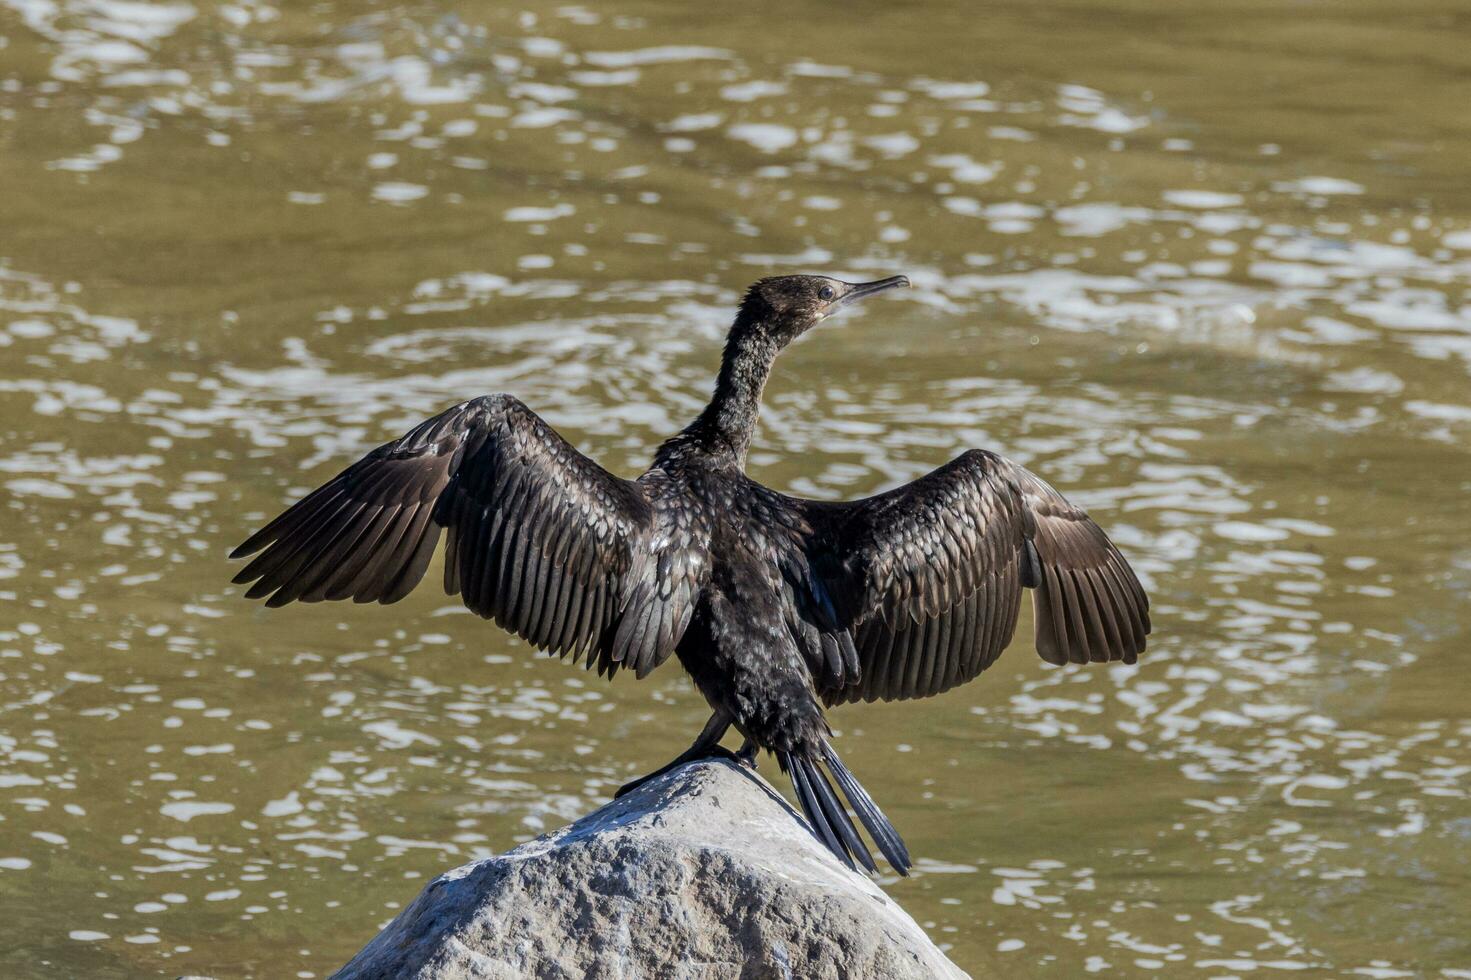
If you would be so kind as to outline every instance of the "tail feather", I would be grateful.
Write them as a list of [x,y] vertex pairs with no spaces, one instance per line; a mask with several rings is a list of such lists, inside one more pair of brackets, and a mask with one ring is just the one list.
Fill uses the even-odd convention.
[[912,866],[912,859],[901,837],[877,805],[847,769],[831,746],[824,746],[824,752],[826,764],[861,821],[891,866],[901,875],[906,875]]
[[827,812],[835,815],[831,820],[851,855],[870,872],[877,872],[877,867],[868,849],[864,844],[848,813],[839,800],[829,780],[819,767],[813,764],[809,776],[809,781],[819,796],[823,809]]
[[789,770],[797,796],[809,824],[828,848],[833,853],[851,870],[856,870],[853,860],[845,841],[840,841],[834,831],[831,823],[847,819],[846,815],[830,814],[814,787],[817,776],[814,765],[807,759],[796,756],[788,756]]
[[906,847],[891,824],[829,746],[824,746],[821,760],[794,753],[777,753],[781,768],[790,775],[801,808],[814,833],[848,867],[855,870],[854,859],[870,871],[877,871],[877,865],[819,762],[825,763],[845,797],[884,856],[899,874],[906,875],[912,864]]

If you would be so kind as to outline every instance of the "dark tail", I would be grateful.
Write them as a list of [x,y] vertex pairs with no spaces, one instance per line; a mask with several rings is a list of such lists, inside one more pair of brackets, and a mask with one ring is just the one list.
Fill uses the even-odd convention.
[[[856,870],[855,860],[870,871],[877,871],[876,864],[818,760],[795,753],[778,752],[778,759],[782,770],[790,775],[800,805],[814,832],[825,845],[851,869]],[[865,790],[861,787],[830,746],[824,745],[821,759],[878,848],[894,869],[905,876],[912,864],[908,851],[895,829]]]

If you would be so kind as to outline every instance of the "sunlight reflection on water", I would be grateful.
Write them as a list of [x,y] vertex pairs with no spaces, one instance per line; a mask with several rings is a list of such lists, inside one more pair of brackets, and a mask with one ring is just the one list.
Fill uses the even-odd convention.
[[[942,43],[953,24],[936,8],[922,57],[855,36],[818,59],[795,40],[682,24],[671,7],[381,10],[340,3],[309,15],[265,4],[3,3],[0,126],[12,139],[0,285],[0,501],[0,865],[7,972],[324,974],[436,872],[555,827],[603,801],[622,780],[671,756],[702,720],[699,700],[676,674],[612,686],[528,652],[428,588],[393,610],[321,607],[267,613],[241,602],[221,555],[257,522],[363,450],[442,406],[485,391],[511,390],[610,467],[630,473],[701,404],[738,290],[757,275],[806,267],[860,276],[906,272],[915,290],[822,330],[785,356],[772,383],[752,468],[775,487],[826,498],[857,496],[920,474],[972,444],[997,448],[1033,466],[1100,517],[1153,590],[1159,638],[1139,667],[1074,672],[1041,667],[1021,643],[981,682],[930,703],[837,710],[846,756],[922,856],[912,880],[885,884],[972,971],[1150,972],[1185,963],[1216,976],[1265,970],[1463,977],[1469,928],[1456,897],[1466,846],[1467,721],[1444,668],[1465,638],[1470,244],[1465,193],[1445,190],[1467,148],[1447,135],[1433,152],[1353,145],[1305,109],[1275,130],[1221,110],[1215,88],[1234,66],[1201,53],[1194,81],[1128,74],[1089,54],[1032,51],[1026,26],[999,18],[985,80]],[[1393,114],[1411,143],[1430,128],[1436,102]],[[1399,61],[1375,66],[1401,92]],[[1420,50],[1451,43],[1426,29]]]

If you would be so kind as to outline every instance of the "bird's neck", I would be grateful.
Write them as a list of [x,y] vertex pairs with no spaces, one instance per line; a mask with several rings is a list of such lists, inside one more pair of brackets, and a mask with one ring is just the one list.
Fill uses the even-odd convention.
[[743,336],[732,336],[725,348],[712,399],[705,409],[681,434],[682,440],[708,455],[730,462],[743,470],[758,420],[762,393],[779,348],[762,334],[754,333]]

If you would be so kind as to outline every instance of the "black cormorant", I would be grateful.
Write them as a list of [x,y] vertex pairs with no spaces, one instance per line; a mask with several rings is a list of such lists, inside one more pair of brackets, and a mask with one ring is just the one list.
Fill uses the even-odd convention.
[[975,448],[910,484],[852,503],[812,501],[776,493],[744,475],[764,385],[778,353],[803,333],[851,302],[909,283],[903,275],[858,285],[818,275],[765,278],[749,288],[729,333],[712,399],[696,419],[657,449],[651,468],[634,481],[615,476],[578,451],[515,397],[497,393],[464,401],[366,455],[252,535],[231,557],[261,552],[233,580],[274,608],[296,600],[398,601],[422,579],[443,530],[448,530],[444,585],[471,609],[542,649],[588,663],[609,676],[626,667],[642,678],[675,654],[714,711],[694,744],[666,768],[726,750],[717,745],[732,724],[746,739],[737,759],[752,765],[757,748],[774,752],[816,834],[848,865],[876,866],[838,794],[839,790],[892,867],[904,874],[912,863],[900,836],[835,754],[823,708],[840,702],[926,698],[970,680],[992,663],[1014,635],[1023,587],[1033,590],[1036,650],[1048,663],[1135,662],[1150,631],[1147,596],[1123,556],[1085,513],[1023,467],[991,452]]

